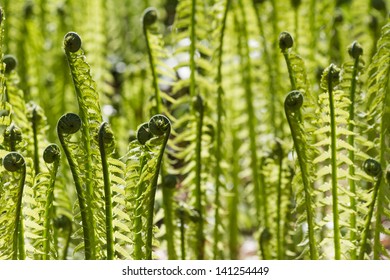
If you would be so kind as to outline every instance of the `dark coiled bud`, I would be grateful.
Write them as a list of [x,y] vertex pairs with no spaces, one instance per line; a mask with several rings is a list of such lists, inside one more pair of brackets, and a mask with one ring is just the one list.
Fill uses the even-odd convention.
[[80,130],[82,123],[81,119],[77,114],[73,113],[67,113],[62,116],[59,120],[57,126],[57,128],[60,133],[67,134],[73,134]]
[[3,162],[2,163],[5,169],[10,172],[15,172],[19,170],[25,165],[25,161],[22,155],[17,152],[10,152],[3,158]]
[[153,116],[150,120],[148,124],[150,132],[154,135],[157,136],[161,136],[165,134],[166,132],[170,130],[170,126],[171,126],[169,119],[165,116],[160,114]]
[[382,172],[381,166],[379,162],[371,158],[368,158],[363,164],[363,168],[365,172],[369,175],[373,177],[379,177]]
[[294,42],[292,37],[291,34],[285,31],[282,31],[279,37],[279,46],[282,51],[283,51],[292,47]]
[[102,123],[99,130],[99,134],[104,144],[108,144],[108,145],[113,143],[114,141],[114,135],[112,130],[110,126],[107,122],[103,122],[105,123]]
[[356,41],[354,41],[348,48],[348,52],[351,57],[355,59],[358,59],[359,56],[363,55],[363,49],[360,44]]
[[157,21],[158,18],[157,11],[154,7],[150,7],[146,9],[145,10],[143,14],[143,23],[145,26],[149,26],[153,24]]
[[295,9],[297,9],[301,4],[302,0],[291,0],[291,6]]
[[299,110],[303,103],[303,95],[300,91],[296,90],[293,91],[291,91],[287,96],[285,100],[285,107],[289,109],[294,111]]
[[54,223],[53,223],[56,228],[63,229],[68,229],[70,228],[72,223],[70,219],[66,216],[64,215],[62,215],[54,219]]
[[16,150],[16,146],[22,141],[22,133],[21,129],[17,126],[15,124],[11,123],[11,125],[7,127],[5,131],[4,132],[4,144],[12,151]]
[[175,188],[178,181],[177,178],[177,176],[172,174],[167,174],[169,175],[164,176],[163,181],[163,186],[170,189],[174,189]]
[[148,123],[144,123],[140,125],[137,131],[137,139],[139,143],[143,145],[149,140],[153,137],[153,135],[150,131],[149,128]]
[[80,37],[77,33],[73,32],[69,32],[65,35],[64,40],[64,47],[66,51],[71,52],[77,52],[81,47],[82,42]]
[[5,73],[9,74],[12,71],[16,68],[17,64],[17,59],[12,55],[4,55],[3,60],[4,65],[5,63]]
[[52,163],[56,161],[59,161],[61,153],[59,147],[55,144],[49,144],[51,145],[47,146],[43,153],[43,158],[46,163]]
[[390,165],[387,169],[386,174],[386,179],[389,186],[390,186]]

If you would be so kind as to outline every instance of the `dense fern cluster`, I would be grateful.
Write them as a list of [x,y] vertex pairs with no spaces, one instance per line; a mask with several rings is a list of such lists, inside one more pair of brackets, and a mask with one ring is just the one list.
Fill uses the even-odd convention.
[[0,255],[0,259],[246,259],[389,259],[390,213],[390,4],[388,0],[314,1],[197,0],[103,1],[12,0],[3,2],[0,12]]

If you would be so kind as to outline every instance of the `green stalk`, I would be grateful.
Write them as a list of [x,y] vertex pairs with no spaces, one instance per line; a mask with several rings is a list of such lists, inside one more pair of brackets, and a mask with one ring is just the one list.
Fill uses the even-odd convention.
[[99,149],[101,157],[103,175],[104,183],[105,209],[106,236],[107,248],[107,260],[113,260],[115,252],[114,247],[113,226],[112,213],[111,188],[109,168],[108,163],[108,159],[106,154],[105,143],[105,137],[107,133],[107,128],[108,124],[107,122],[103,122],[100,127],[98,132],[99,144]]
[[173,221],[174,221],[172,205],[172,198],[175,186],[176,186],[176,177],[173,177],[174,181],[168,182],[171,175],[165,176],[162,184],[163,200],[164,214],[165,212],[164,218],[164,222],[166,230],[167,250],[168,255],[168,259],[172,260],[173,259],[177,259],[175,247],[174,236],[174,230]]
[[[254,112],[253,101],[254,96],[252,86],[253,81],[252,74],[252,66],[250,62],[250,59],[248,43],[249,39],[247,29],[247,20],[242,0],[239,0],[238,3],[240,11],[242,18],[242,23],[241,30],[239,30],[243,38],[238,39],[238,47],[240,56],[243,61],[241,64],[242,68],[241,69],[242,76],[245,92],[245,98],[247,109],[250,147],[251,165],[252,176],[253,176],[254,193],[260,193],[259,177],[258,162],[256,136],[256,117]],[[260,217],[260,213],[257,213],[257,217]]]
[[215,160],[216,164],[215,169],[215,193],[214,204],[216,205],[214,213],[215,225],[214,223],[213,237],[214,241],[213,248],[213,255],[214,259],[218,259],[219,252],[218,247],[218,243],[221,238],[220,237],[219,225],[221,224],[221,219],[219,211],[220,209],[220,192],[221,184],[220,177],[222,173],[221,165],[222,157],[222,129],[223,125],[222,118],[224,110],[223,109],[223,98],[224,92],[222,86],[222,63],[224,39],[225,32],[226,26],[226,22],[228,11],[230,6],[231,0],[226,0],[226,4],[222,21],[221,23],[222,25],[220,32],[218,51],[218,59],[217,74],[216,81],[218,85],[217,98],[217,116],[215,152]]
[[192,97],[194,97],[196,92],[196,65],[195,61],[196,41],[197,41],[196,34],[196,0],[192,0],[191,3],[191,8],[190,29],[190,42],[191,40],[190,47],[190,84],[189,89],[191,98]]
[[278,177],[277,190],[277,220],[276,218],[277,226],[277,255],[279,260],[280,260],[284,259],[283,248],[283,242],[284,238],[282,235],[282,219],[281,215],[282,201],[282,183],[283,153],[282,148],[280,143],[277,143],[278,147],[277,146],[278,151],[279,167]]
[[[163,133],[164,131],[164,138],[158,155],[156,168],[152,178],[151,185],[150,198],[147,213],[147,221],[146,246],[145,250],[146,258],[150,260],[152,259],[152,252],[153,230],[153,224],[155,202],[155,198],[157,187],[158,178],[164,153],[170,134],[171,130],[171,125],[166,117],[166,119],[168,122],[164,128]],[[149,123],[149,129],[151,126],[151,124],[156,116],[153,116]]]
[[181,249],[181,259],[184,260],[186,259],[186,253],[185,236],[185,224],[184,217],[180,217],[180,231]]
[[[359,56],[354,57],[354,64],[353,69],[349,96],[351,103],[349,107],[349,119],[348,130],[354,133],[355,105],[355,97],[357,80],[359,60]],[[351,195],[350,198],[350,207],[352,211],[350,218],[350,228],[351,226],[350,235],[350,241],[354,244],[356,244],[357,238],[356,232],[355,230],[357,227],[356,211],[357,209],[355,196]],[[356,194],[356,184],[354,179],[349,179],[349,189],[351,193]],[[355,146],[355,136],[352,134],[348,136],[348,144],[353,147]],[[355,162],[355,153],[352,149],[348,152],[348,156],[351,162]],[[350,255],[351,259],[356,259],[357,249],[355,245],[351,250]],[[349,166],[349,173],[350,177],[355,177],[355,167],[353,164]]]
[[313,260],[318,259],[317,243],[314,232],[315,225],[314,220],[315,215],[312,206],[313,204],[311,192],[313,188],[310,178],[313,177],[309,173],[309,168],[306,153],[308,149],[307,144],[304,139],[305,139],[300,127],[301,123],[300,121],[301,115],[299,110],[303,102],[303,95],[298,91],[291,91],[287,97],[284,104],[286,116],[288,121],[296,152],[299,166],[301,172],[302,182],[304,189],[306,217],[308,228],[308,232],[310,252],[310,258]]
[[56,178],[57,173],[60,161],[60,157],[58,157],[58,159],[54,161],[53,167],[50,171],[50,180],[49,185],[47,191],[47,198],[45,206],[44,228],[45,228],[43,235],[44,243],[43,249],[44,253],[43,257],[44,261],[49,259],[50,244],[51,238],[49,237],[50,233],[50,225],[52,220],[53,214],[54,189]]
[[153,114],[157,114],[162,112],[161,109],[161,101],[160,92],[158,84],[158,80],[155,65],[155,60],[151,49],[149,37],[149,32],[148,27],[153,24],[157,21],[157,12],[155,8],[149,8],[147,9],[146,9],[143,15],[143,34],[144,34],[147,51],[148,56],[149,60],[150,68],[152,75],[153,88],[154,90],[156,102],[156,112],[153,112]]
[[[234,153],[232,153],[231,162],[232,162],[231,167],[232,184],[232,188],[230,192],[231,194],[228,201],[229,202],[228,207],[229,207],[228,212],[229,221],[228,225],[229,229],[229,245],[230,259],[234,260],[238,258],[238,251],[239,247],[238,242],[238,211],[239,193],[238,186],[240,185],[240,181],[239,174],[240,170],[239,159],[234,157]],[[237,151],[241,145],[241,141],[235,136],[233,137],[232,150]],[[234,128],[232,126],[231,129],[233,131]]]
[[[63,134],[64,132],[60,125],[62,118],[74,114],[68,114],[61,117],[61,118],[57,127],[57,134],[70,168],[75,185],[76,190],[78,199],[82,223],[84,239],[84,244],[85,256],[86,260],[95,259],[95,238],[93,228],[90,223],[93,219],[91,207],[87,207],[86,201],[82,187],[79,175],[77,172],[78,168],[66,144]],[[80,124],[81,126],[81,120],[79,120]],[[76,131],[72,132],[70,133],[75,133]]]
[[201,179],[202,163],[202,156],[201,158],[202,150],[202,136],[204,112],[203,101],[198,94],[195,107],[198,112],[197,123],[196,137],[195,160],[196,164],[195,169],[195,206],[197,211],[199,215],[199,219],[196,224],[197,224],[196,235],[196,246],[195,246],[197,258],[199,260],[203,260],[205,256],[205,246],[204,223],[203,194],[201,186],[202,178]]
[[340,241],[340,227],[339,222],[338,199],[338,189],[337,178],[338,180],[337,171],[337,144],[336,121],[334,100],[333,91],[334,65],[330,64],[327,80],[328,84],[329,104],[329,109],[331,132],[331,169],[332,201],[333,226],[334,236],[334,245],[335,259],[338,260],[341,258]]
[[366,250],[367,239],[368,237],[370,227],[374,209],[376,203],[379,187],[380,187],[381,179],[379,178],[375,185],[374,190],[372,196],[372,200],[369,207],[369,211],[365,221],[364,228],[362,234],[360,246],[359,256],[358,259],[363,260],[364,258],[364,254]]
[[40,173],[39,160],[39,148],[38,141],[37,122],[37,113],[35,107],[32,112],[32,129],[33,133],[34,149],[34,166],[35,174],[36,174]]
[[[367,159],[363,165],[366,172],[370,175],[376,178],[376,182],[374,187],[372,196],[372,200],[369,206],[369,210],[367,214],[361,239],[360,246],[359,258],[360,260],[364,259],[364,255],[366,251],[366,245],[372,218],[376,202],[381,184],[382,180],[382,171],[380,163],[371,159]],[[380,217],[379,216],[379,221],[381,222]],[[375,251],[374,254],[375,256]]]
[[[269,96],[268,97],[270,101],[269,103],[270,117],[271,120],[277,120],[276,115],[276,94],[275,96],[276,89],[279,83],[275,74],[275,67],[276,63],[272,59],[269,51],[265,34],[264,30],[264,26],[261,19],[261,16],[258,5],[254,5],[254,9],[256,14],[257,23],[260,31],[260,34],[264,42],[263,47],[264,56],[265,60],[265,65],[266,65],[270,80],[268,84],[269,88],[268,92]],[[275,137],[280,130],[278,125],[273,125]]]
[[[3,160],[3,164],[5,168],[9,171],[13,172],[18,171],[22,169],[20,173],[20,178],[18,186],[18,195],[15,210],[14,232],[13,236],[12,253],[13,251],[12,257],[13,261],[18,259],[18,252],[19,254],[19,259],[25,259],[24,246],[24,242],[22,218],[22,204],[23,192],[25,183],[26,175],[26,164],[24,159],[19,153],[15,152],[10,152]],[[11,170],[7,169],[7,164],[4,162],[9,159],[12,166],[10,167],[16,167]]]

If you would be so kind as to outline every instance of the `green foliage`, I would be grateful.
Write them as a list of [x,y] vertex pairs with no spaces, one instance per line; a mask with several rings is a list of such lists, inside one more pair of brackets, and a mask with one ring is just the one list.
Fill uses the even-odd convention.
[[[390,154],[390,42],[389,1],[337,1],[163,0],[141,1],[102,0],[32,1],[13,0],[4,2],[0,17],[0,259],[239,259],[390,259],[390,253],[386,243],[390,238],[390,190],[389,186]],[[252,244],[251,252],[244,252],[248,244]]]

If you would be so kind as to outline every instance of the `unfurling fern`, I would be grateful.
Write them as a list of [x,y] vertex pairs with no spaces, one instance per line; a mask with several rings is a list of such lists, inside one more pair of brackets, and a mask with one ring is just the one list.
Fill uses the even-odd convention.
[[[368,86],[367,95],[367,115],[369,123],[372,127],[369,131],[371,139],[375,144],[380,164],[383,168],[387,168],[390,162],[389,140],[390,122],[390,96],[389,92],[390,74],[390,24],[389,20],[382,30],[382,34],[377,44],[377,51],[373,58],[368,70],[369,77],[367,82]],[[389,188],[385,185],[385,180],[381,180],[381,185],[379,186],[378,197],[379,198],[377,211],[375,216],[376,220],[374,239],[374,259],[379,259],[381,254],[389,255],[383,248],[380,242],[380,232],[390,235],[390,231],[383,226],[382,221],[383,217],[388,220],[390,219],[390,207],[389,209],[390,193]]]
[[137,133],[137,140],[132,141],[129,145],[129,149],[126,158],[126,182],[128,182],[126,188],[127,206],[126,210],[130,213],[130,217],[132,234],[132,239],[134,246],[132,256],[135,259],[153,259],[152,250],[154,239],[155,228],[154,224],[155,206],[155,198],[158,180],[163,154],[169,138],[171,130],[171,125],[169,119],[162,115],[156,115],[151,118],[149,122],[140,126]]
[[0,218],[1,224],[0,245],[1,259],[25,259],[24,244],[24,234],[22,210],[22,202],[24,187],[26,179],[26,163],[22,155],[16,152],[10,152],[3,159],[0,171],[2,181],[2,185],[0,199]]

